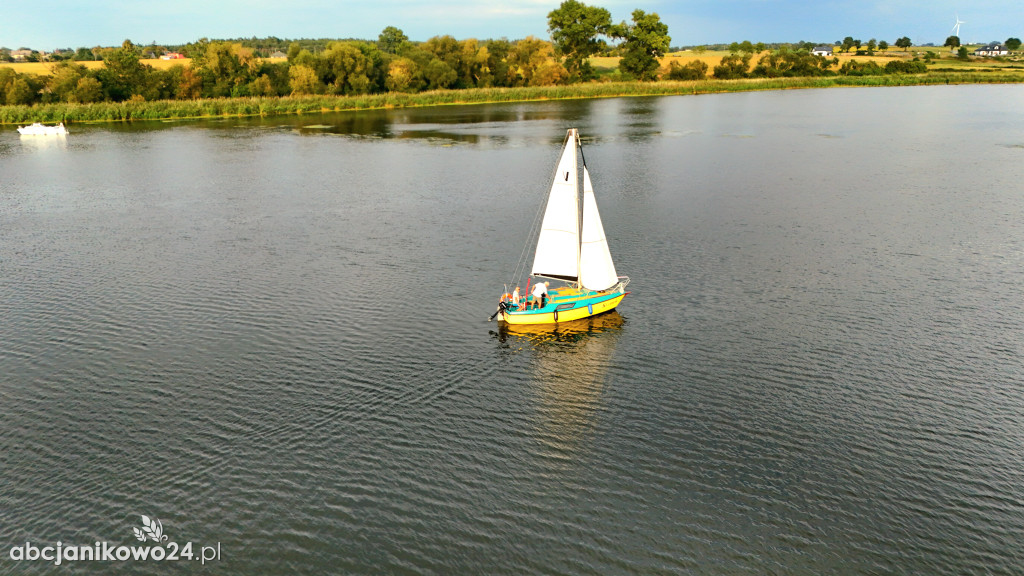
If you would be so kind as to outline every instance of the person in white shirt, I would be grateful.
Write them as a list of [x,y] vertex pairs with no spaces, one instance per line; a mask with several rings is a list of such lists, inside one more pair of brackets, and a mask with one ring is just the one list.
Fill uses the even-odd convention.
[[544,282],[542,283],[538,282],[535,286],[532,293],[533,299],[533,308],[542,308],[546,305],[547,289],[549,282]]
[[512,305],[516,308],[518,308],[520,301],[520,287],[516,286],[514,291],[512,294],[511,299]]

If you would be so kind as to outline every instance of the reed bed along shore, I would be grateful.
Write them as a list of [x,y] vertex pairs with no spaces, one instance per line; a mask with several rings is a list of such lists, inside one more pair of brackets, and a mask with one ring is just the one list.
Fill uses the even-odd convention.
[[287,115],[430,106],[576,99],[723,93],[731,92],[839,87],[905,86],[920,85],[986,83],[1024,83],[1024,73],[993,71],[950,71],[909,75],[808,77],[804,78],[768,78],[724,80],[594,83],[541,87],[441,90],[414,94],[394,93],[343,96],[321,95],[284,97],[146,101],[92,103],[88,104],[58,103],[29,106],[0,106],[0,124],[21,124],[33,122],[97,123],[154,120]]

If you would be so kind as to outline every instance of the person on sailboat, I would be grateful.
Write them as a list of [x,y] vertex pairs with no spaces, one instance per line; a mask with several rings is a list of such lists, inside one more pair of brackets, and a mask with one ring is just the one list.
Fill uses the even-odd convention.
[[520,287],[516,286],[512,294],[512,299],[511,301],[514,309],[518,309],[520,302]]
[[549,282],[538,282],[535,286],[532,294],[533,300],[533,308],[542,308],[546,305],[547,289]]

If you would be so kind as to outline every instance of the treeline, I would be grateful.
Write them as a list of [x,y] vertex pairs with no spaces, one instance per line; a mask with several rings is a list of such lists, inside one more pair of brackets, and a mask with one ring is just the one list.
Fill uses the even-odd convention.
[[377,43],[361,41],[333,41],[317,54],[293,42],[283,63],[257,58],[253,50],[238,43],[208,41],[193,49],[191,66],[175,65],[161,70],[140,62],[141,49],[129,41],[104,56],[104,67],[93,70],[72,60],[54,63],[51,76],[19,74],[9,67],[0,68],[0,103],[9,105],[62,102],[88,103],[105,101],[148,100],[320,94],[337,95],[489,87],[543,86],[564,83],[569,73],[555,56],[552,44],[532,37],[513,42],[504,39],[481,42],[474,39],[459,41],[450,36],[440,36],[418,44],[411,43],[399,29],[388,28]]
[[[160,70],[140,62],[141,48],[128,41],[104,55],[104,67],[92,70],[74,61],[56,62],[50,76],[19,74],[10,68],[0,68],[0,104],[13,105],[203,99],[227,97],[415,93],[429,90],[504,87],[553,86],[594,79],[594,73],[580,56],[573,64],[553,43],[531,37],[520,40],[457,40],[450,36],[436,37],[422,43],[413,43],[397,28],[384,29],[376,43],[361,41],[332,41],[315,53],[295,42],[289,47],[286,61],[278,62],[258,58],[253,49],[234,42],[206,41],[193,47],[191,66],[176,65]],[[882,67],[873,62],[848,61],[838,68],[838,60],[812,55],[806,47],[783,46],[752,61],[760,46],[748,42],[731,46],[737,50],[724,57],[712,72],[704,61],[671,62],[667,68],[659,69],[660,64],[633,64],[641,70],[633,78],[680,80],[704,80],[712,73],[718,79],[925,73],[925,62],[894,60]],[[617,79],[631,76],[620,72]]]
[[[672,61],[666,70],[660,62],[670,48],[668,29],[657,14],[634,9],[630,22],[613,23],[609,11],[573,0],[565,0],[547,15],[551,42],[532,37],[519,40],[457,40],[451,36],[438,36],[423,42],[412,42],[398,27],[386,27],[375,42],[360,40],[306,40],[287,43],[277,38],[234,41],[201,40],[179,48],[192,59],[190,66],[178,64],[162,70],[140,62],[165,48],[138,46],[127,40],[118,48],[82,49],[54,64],[50,75],[19,74],[10,68],[0,68],[0,105],[113,102],[319,95],[365,95],[458,89],[554,86],[599,80],[702,80],[708,77],[708,65],[698,59],[684,64]],[[765,44],[731,43],[730,52],[712,72],[719,79],[925,72],[923,63],[894,62],[883,68],[873,64],[847,63],[837,70],[838,61],[811,54],[812,44],[782,45],[764,55],[752,66],[752,57],[766,49]],[[591,66],[591,57],[612,54],[620,57],[617,71],[600,73]],[[91,57],[104,60],[102,68],[90,69],[75,60]],[[287,53],[286,61],[265,59],[270,49]]]
[[[715,78],[724,80],[746,78],[812,77],[835,76],[857,76],[895,74],[919,74],[928,71],[925,62],[917,60],[891,60],[883,67],[872,61],[862,61],[848,60],[839,67],[839,59],[834,57],[830,59],[823,56],[812,54],[806,47],[797,49],[785,46],[762,55],[751,69],[751,61],[757,51],[757,47],[745,43],[723,58],[713,70]],[[703,79],[703,74],[695,78],[691,75],[685,75],[685,67],[671,63],[668,77],[675,79]]]
[[183,53],[192,58],[191,66],[176,65],[160,70],[139,61],[144,54],[152,56],[163,47],[139,47],[127,39],[119,49],[81,49],[81,58],[102,57],[105,66],[94,71],[76,62],[77,56],[54,63],[51,76],[19,74],[10,69],[0,69],[0,105],[24,105],[60,103],[121,102],[131,100],[187,100],[203,98],[408,93],[442,89],[497,88],[561,85],[592,80],[597,76],[587,60],[593,55],[613,52],[622,57],[615,79],[657,80],[661,58],[669,48],[668,28],[656,14],[634,9],[631,22],[612,23],[609,11],[573,0],[565,0],[547,15],[552,43],[531,36],[520,40],[457,40],[450,36],[438,36],[421,43],[413,42],[398,28],[386,27],[375,42],[356,40],[321,42],[292,42],[287,47],[287,62],[269,61],[256,52],[282,47],[277,41],[228,42],[203,40],[183,47]]

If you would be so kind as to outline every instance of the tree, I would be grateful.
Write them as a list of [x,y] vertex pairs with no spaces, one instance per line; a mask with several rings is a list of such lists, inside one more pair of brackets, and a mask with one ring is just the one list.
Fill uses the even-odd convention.
[[748,40],[741,42],[732,42],[729,46],[729,51],[733,53],[744,53],[753,55],[756,52],[762,51],[765,47],[763,43],[759,43],[756,46]]
[[669,70],[667,77],[672,80],[705,80],[708,69],[708,65],[700,60],[692,60],[684,65],[674,61],[670,63]]
[[913,45],[909,37],[901,37],[895,41],[895,46],[905,49],[908,49]]
[[607,9],[596,7],[591,7],[575,0],[564,0],[558,9],[551,11],[548,15],[549,30],[558,55],[565,58],[565,67],[573,80],[590,78],[593,73],[587,59],[602,49],[607,44],[598,38],[599,35],[606,35],[611,27],[611,16]]
[[554,60],[547,60],[539,65],[534,72],[530,82],[530,86],[550,86],[564,83],[568,75],[564,66],[560,63]]
[[322,56],[325,65],[325,74],[323,79],[332,94],[362,94],[369,92],[370,80],[369,76],[372,72],[372,63],[355,44],[347,42],[331,42]]
[[431,90],[448,88],[458,80],[458,73],[448,64],[442,60],[435,58],[429,62],[425,69],[423,74],[428,83],[427,88]]
[[948,37],[943,45],[949,47],[954,50],[961,45],[959,37],[955,35]]
[[512,86],[530,86],[558,84],[565,81],[568,76],[568,72],[562,64],[556,60],[553,46],[547,42],[532,36],[528,36],[514,44],[508,54],[507,85]]
[[92,61],[96,60],[96,57],[92,51],[93,50],[83,47],[79,47],[75,53],[74,59],[80,61]]
[[391,54],[400,54],[403,49],[408,45],[409,39],[402,30],[393,26],[388,26],[379,34],[377,45],[379,49],[383,52]]
[[486,45],[488,56],[487,66],[491,75],[492,81],[495,86],[509,86],[509,55],[512,50],[512,43],[506,39],[496,39],[487,40]]
[[23,77],[15,77],[6,90],[6,103],[9,105],[27,105],[32,104],[35,97],[36,92],[28,81]]
[[99,79],[110,99],[114,101],[121,101],[126,100],[135,94],[139,94],[144,83],[146,75],[152,68],[139,62],[141,51],[129,40],[125,40],[121,48],[111,51],[104,59],[105,64],[99,75]]
[[889,46],[887,42],[883,40],[878,42],[878,49],[883,52],[887,51],[887,50]]
[[1020,48],[1022,43],[1020,39],[1015,37],[1011,37],[1006,40],[1005,44],[1008,50],[1012,51],[1016,51]]
[[843,39],[841,45],[841,49],[845,52],[849,52],[854,46],[856,42],[852,36],[848,36]]
[[620,69],[624,72],[644,81],[656,80],[660,65],[658,58],[664,56],[669,48],[671,39],[668,33],[668,26],[661,22],[658,13],[647,14],[643,10],[637,9],[632,12],[633,25],[629,25],[624,22],[618,26],[614,32],[614,36],[625,39],[623,46],[624,54],[620,62]]
[[74,94],[80,79],[86,75],[86,68],[80,64],[75,64],[69,61],[62,61],[54,66],[50,77],[47,83],[47,88],[52,96],[59,101],[71,102],[75,101]]
[[868,54],[873,54],[873,53],[877,46],[877,42],[875,38],[871,38],[868,42],[867,46]]
[[175,91],[175,97],[180,100],[197,99],[202,96],[203,78],[196,70],[191,67],[186,68],[179,65],[171,68],[177,79]]
[[102,86],[98,80],[92,77],[83,77],[79,79],[73,95],[73,101],[80,103],[100,102],[103,98]]
[[460,65],[459,71],[460,79],[460,84],[466,87],[489,87],[493,85],[493,77],[489,65],[490,59],[487,45],[482,45],[475,38],[469,38],[460,42],[461,52],[459,61]]
[[323,86],[316,71],[308,66],[299,64],[289,67],[289,84],[293,95],[300,94],[315,94],[323,92]]
[[739,54],[733,53],[722,58],[721,62],[713,70],[715,78],[722,79],[729,79],[744,78],[748,76],[749,66],[751,58],[751,54]]
[[252,82],[251,93],[255,96],[274,96],[278,95],[268,74],[262,74]]
[[397,92],[415,92],[421,90],[424,84],[423,76],[415,62],[409,58],[404,57],[400,57],[389,62],[385,86],[388,91]]
[[757,77],[807,77],[831,75],[829,68],[832,62],[821,56],[812,55],[808,50],[792,50],[784,46],[778,50],[760,57],[757,65],[749,75]]
[[958,56],[957,55],[958,59],[963,60],[968,60],[968,50],[965,46],[960,46],[957,52]]
[[208,80],[206,93],[215,97],[235,96],[240,95],[238,91],[247,92],[249,90],[240,88],[251,83],[258,75],[259,62],[255,57],[252,49],[245,47],[238,43],[231,43],[219,41],[214,41],[206,44],[205,49],[194,58],[192,66],[197,72]]

